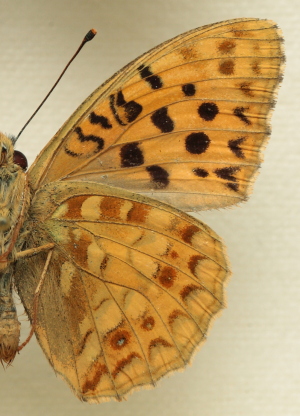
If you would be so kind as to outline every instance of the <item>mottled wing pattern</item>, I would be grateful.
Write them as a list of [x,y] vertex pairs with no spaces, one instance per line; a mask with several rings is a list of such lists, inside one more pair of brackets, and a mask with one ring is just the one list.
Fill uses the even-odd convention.
[[269,115],[274,103],[274,94],[281,78],[283,57],[281,33],[272,21],[245,18],[222,22],[187,32],[153,49],[124,68],[91,95],[70,118],[38,158],[29,173],[30,182],[33,190],[46,183],[56,180],[90,180],[127,189],[147,195],[155,194],[155,198],[172,204],[187,211],[227,206],[244,200],[249,192],[261,159],[261,150],[269,133]]
[[[92,402],[98,402],[112,398],[119,400],[128,392],[143,385],[153,385],[163,375],[186,365],[195,349],[204,339],[212,319],[224,305],[224,284],[228,275],[228,270],[222,244],[219,238],[210,228],[193,218],[169,206],[146,197],[95,183],[69,182],[50,183],[37,192],[33,200],[27,227],[34,230],[26,240],[26,248],[35,247],[54,241],[55,247],[46,279],[39,300],[36,334],[45,353],[56,372],[66,380],[80,399]],[[42,253],[36,256],[18,261],[15,268],[16,285],[29,317],[33,318],[33,295],[40,278],[47,254]]]

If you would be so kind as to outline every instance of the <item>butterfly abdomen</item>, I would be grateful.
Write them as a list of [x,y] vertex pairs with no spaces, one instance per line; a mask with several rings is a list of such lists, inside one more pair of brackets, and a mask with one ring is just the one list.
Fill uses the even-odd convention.
[[0,275],[0,362],[3,363],[3,362],[8,364],[12,362],[16,354],[18,347],[19,343],[20,331],[20,324],[17,318],[17,314],[15,305],[12,296],[12,292],[11,275],[10,271]]

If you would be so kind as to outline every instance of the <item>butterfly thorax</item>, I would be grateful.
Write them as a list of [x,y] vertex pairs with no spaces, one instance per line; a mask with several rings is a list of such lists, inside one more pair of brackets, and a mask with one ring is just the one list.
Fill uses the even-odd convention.
[[13,260],[15,256],[15,245],[24,217],[28,203],[29,193],[25,173],[20,166],[14,163],[13,158],[13,146],[11,140],[0,133],[0,270],[6,269],[7,259]]
[[26,179],[26,175],[22,168],[14,162],[14,152],[12,140],[0,133],[0,362],[10,363],[14,359],[19,343],[20,323],[18,322],[16,310],[12,296],[13,282],[10,263],[15,260],[16,252],[15,245],[26,214],[29,201],[29,192]]
[[0,256],[7,252],[11,241],[13,232],[19,218],[21,206],[20,202],[24,185],[23,177],[19,175],[17,171],[14,171],[13,166],[9,166],[7,167],[0,167]]

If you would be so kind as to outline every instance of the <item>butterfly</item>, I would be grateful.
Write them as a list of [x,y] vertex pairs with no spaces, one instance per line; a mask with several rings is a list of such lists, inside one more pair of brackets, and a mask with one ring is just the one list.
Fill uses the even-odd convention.
[[0,362],[11,363],[18,350],[20,328],[12,295],[14,287],[23,304],[39,343],[54,371],[66,381],[79,399],[89,402],[100,402],[111,399],[120,400],[136,389],[155,384],[162,376],[186,366],[193,354],[204,341],[213,319],[225,306],[224,288],[230,273],[224,246],[219,236],[205,224],[184,212],[226,207],[244,201],[250,193],[270,131],[269,118],[277,88],[282,76],[284,59],[281,33],[273,21],[245,18],[216,23],[184,33],[154,48],[126,66],[90,95],[67,121],[40,154],[27,173],[24,157],[13,148],[13,139],[0,134],[0,187]]

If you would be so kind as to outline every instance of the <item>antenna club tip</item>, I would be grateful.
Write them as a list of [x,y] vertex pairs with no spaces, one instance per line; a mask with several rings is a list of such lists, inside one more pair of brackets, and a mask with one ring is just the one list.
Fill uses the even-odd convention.
[[97,33],[97,30],[93,29],[92,29],[85,35],[84,39],[84,43],[85,42],[91,41],[94,38]]

